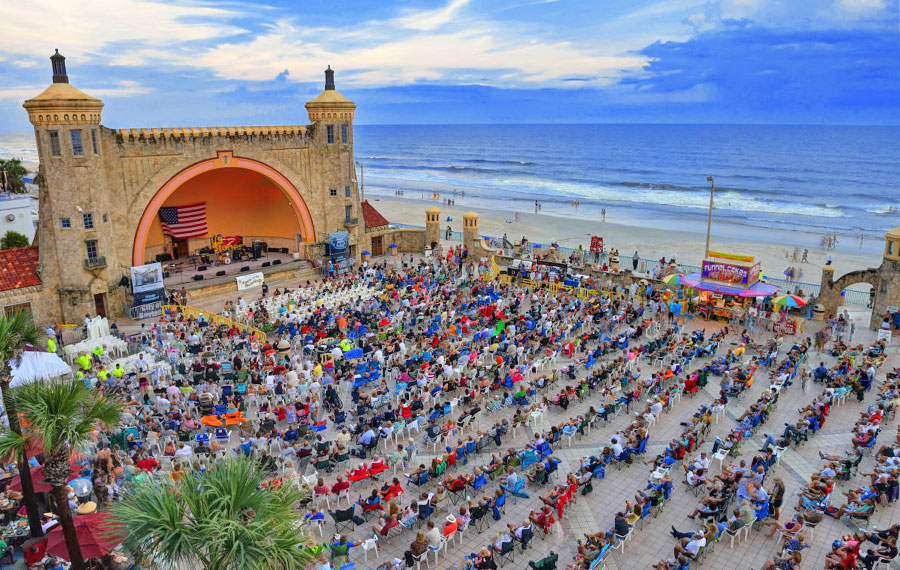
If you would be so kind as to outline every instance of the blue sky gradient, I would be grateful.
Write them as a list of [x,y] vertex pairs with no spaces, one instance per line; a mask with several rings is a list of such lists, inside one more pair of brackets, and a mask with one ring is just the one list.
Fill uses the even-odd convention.
[[50,84],[49,56],[56,47],[66,56],[72,84],[106,101],[103,124],[114,127],[306,123],[304,103],[320,91],[324,66],[336,68],[338,89],[359,104],[356,122],[374,124],[427,123],[561,123],[584,122],[872,124],[900,125],[900,0],[448,0],[373,2],[366,0],[243,3],[171,2],[160,0],[95,0],[67,3],[39,0],[0,5],[3,22],[22,22],[0,38],[0,131],[30,128],[21,103]]

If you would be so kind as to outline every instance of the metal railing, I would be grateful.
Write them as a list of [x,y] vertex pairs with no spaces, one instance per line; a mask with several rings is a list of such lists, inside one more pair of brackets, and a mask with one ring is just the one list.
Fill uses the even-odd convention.
[[93,257],[85,258],[84,261],[85,268],[91,269],[96,268],[106,267],[107,263],[105,257],[106,256],[99,256],[97,257]]
[[344,219],[344,225],[345,227],[349,227],[356,226],[358,223],[358,217],[349,217]]
[[245,332],[256,335],[262,343],[266,343],[267,335],[263,331],[217,314],[193,307],[181,305],[162,305],[163,312],[179,312],[186,318],[198,319],[202,317],[211,325],[219,326],[224,325],[235,328],[242,332]]

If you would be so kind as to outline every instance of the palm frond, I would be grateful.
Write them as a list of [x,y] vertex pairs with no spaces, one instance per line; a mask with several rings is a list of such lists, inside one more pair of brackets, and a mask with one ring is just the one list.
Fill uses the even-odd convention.
[[42,334],[33,321],[32,315],[26,311],[21,311],[9,316],[4,314],[0,315],[0,366],[4,367],[9,360],[16,357],[26,344],[37,344]]
[[297,490],[267,490],[259,487],[264,475],[253,460],[233,459],[203,473],[193,472],[183,480],[178,490],[167,482],[149,482],[140,484],[120,502],[110,507],[116,524],[125,537],[122,545],[135,555],[151,557],[154,565],[169,568],[179,565],[226,570],[276,570],[299,568],[312,562],[312,556],[301,548],[306,540],[297,531],[302,516],[291,508],[303,495]]

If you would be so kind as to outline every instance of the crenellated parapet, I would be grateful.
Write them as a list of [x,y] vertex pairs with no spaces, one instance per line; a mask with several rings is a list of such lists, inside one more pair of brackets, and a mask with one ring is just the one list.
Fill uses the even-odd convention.
[[297,125],[279,125],[277,126],[237,126],[215,127],[186,127],[164,128],[141,128],[119,129],[116,132],[119,142],[125,142],[131,140],[152,140],[185,139],[216,137],[254,136],[283,135],[305,135],[308,127]]

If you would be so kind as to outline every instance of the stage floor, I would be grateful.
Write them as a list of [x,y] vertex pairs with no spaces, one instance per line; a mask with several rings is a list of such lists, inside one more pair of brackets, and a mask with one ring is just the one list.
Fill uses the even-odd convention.
[[[233,262],[229,264],[209,264],[202,272],[196,264],[188,262],[167,262],[162,264],[169,275],[165,279],[166,288],[171,289],[183,287],[188,290],[221,284],[234,279],[237,275],[261,272],[265,274],[287,270],[298,270],[312,267],[307,260],[295,260],[292,254],[285,254],[270,252],[253,261]],[[202,275],[202,280],[195,280],[196,275]],[[243,267],[249,268],[242,272]]]

